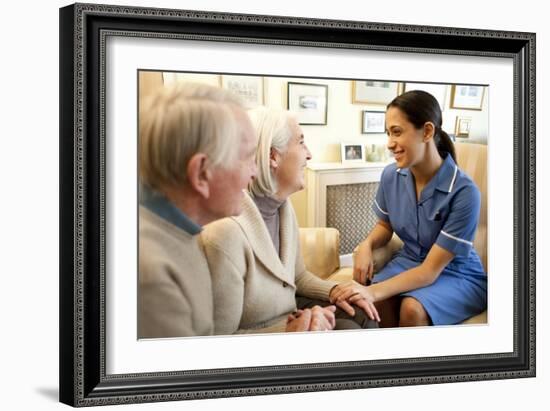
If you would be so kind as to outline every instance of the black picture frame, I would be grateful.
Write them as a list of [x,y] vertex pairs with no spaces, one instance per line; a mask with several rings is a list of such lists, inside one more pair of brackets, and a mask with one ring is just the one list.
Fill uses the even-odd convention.
[[[300,125],[327,125],[328,109],[328,86],[324,84],[293,82],[288,82],[287,87],[287,106],[288,110],[294,113],[297,117]],[[323,101],[321,110],[312,110],[318,112],[316,116],[311,120],[312,116],[305,112],[303,112],[303,108],[307,109],[310,107],[302,107],[302,103],[301,99],[296,99],[294,94],[298,89],[307,90],[307,89],[320,91],[324,94],[320,96],[307,96],[311,98],[321,97]],[[315,104],[316,109],[316,101],[311,101],[309,102]]]
[[[385,116],[385,111],[366,110],[362,110],[362,115],[361,134],[385,134],[384,120]],[[369,116],[378,117],[377,121],[381,123],[376,127],[369,127],[369,123],[368,118]]]
[[[535,377],[535,33],[527,33],[282,17],[85,4],[76,4],[60,8],[60,401],[75,406],[83,406],[345,389],[528,377]],[[156,38],[179,38],[204,36],[222,41],[394,51],[507,58],[513,62],[514,78],[514,181],[514,301],[514,347],[513,352],[439,357],[273,366],[201,371],[185,370],[169,372],[109,375],[105,371],[105,158],[105,38],[112,35]]]

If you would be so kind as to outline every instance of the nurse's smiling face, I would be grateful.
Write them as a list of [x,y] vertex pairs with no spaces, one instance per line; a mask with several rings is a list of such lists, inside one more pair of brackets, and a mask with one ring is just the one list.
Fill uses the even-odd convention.
[[417,129],[408,119],[406,115],[398,107],[391,107],[387,110],[385,118],[386,132],[388,136],[388,142],[387,147],[393,154],[398,168],[409,168],[421,162],[424,157],[426,146],[424,128]]

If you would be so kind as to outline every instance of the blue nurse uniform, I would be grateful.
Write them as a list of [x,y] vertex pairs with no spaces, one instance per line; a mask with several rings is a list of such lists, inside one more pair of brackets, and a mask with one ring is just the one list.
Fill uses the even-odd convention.
[[389,223],[394,231],[404,242],[404,247],[374,277],[373,282],[380,282],[419,265],[423,262],[433,245],[437,244],[455,255],[453,259],[445,268],[434,283],[428,286],[400,294],[415,298],[423,305],[434,325],[455,324],[481,312],[486,309],[487,299],[487,277],[479,257],[473,246],[480,210],[480,193],[474,182],[458,168],[451,156],[447,155],[437,173],[424,188],[417,202],[414,177],[409,169],[398,169],[395,163],[388,165],[383,172],[373,208],[379,219]]

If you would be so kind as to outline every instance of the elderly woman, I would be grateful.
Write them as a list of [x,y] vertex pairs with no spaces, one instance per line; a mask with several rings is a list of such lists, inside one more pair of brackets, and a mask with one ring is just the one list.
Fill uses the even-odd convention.
[[338,284],[319,278],[306,270],[300,251],[298,227],[294,211],[287,197],[304,188],[304,168],[311,155],[304,142],[303,133],[296,119],[288,112],[260,108],[249,113],[259,138],[256,156],[258,175],[251,183],[242,205],[242,214],[238,217],[223,219],[208,225],[201,234],[211,274],[214,294],[214,312],[215,334],[284,332],[291,329],[294,318],[299,315],[301,309],[323,310],[327,319],[324,329],[340,329],[377,327],[378,315],[373,304],[364,299],[358,300],[357,305],[363,309],[356,309],[344,300],[338,302],[339,307],[333,316],[334,306],[320,308],[329,304],[331,290]]

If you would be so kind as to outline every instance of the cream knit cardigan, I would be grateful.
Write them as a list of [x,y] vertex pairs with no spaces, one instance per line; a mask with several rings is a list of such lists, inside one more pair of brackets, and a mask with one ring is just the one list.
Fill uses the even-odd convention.
[[328,300],[330,289],[337,283],[321,279],[306,270],[300,251],[299,231],[294,211],[288,200],[280,208],[280,258],[277,254],[267,228],[258,209],[249,195],[244,195],[242,215],[236,217],[222,219],[205,226],[201,236],[212,279],[214,302],[214,322],[215,334],[284,332],[288,315],[296,310],[295,294],[317,299]]

